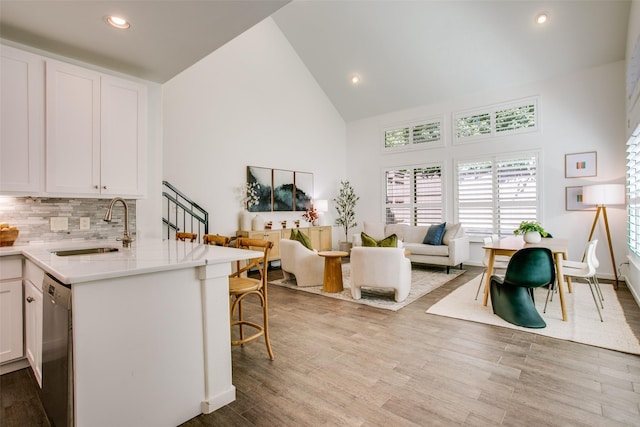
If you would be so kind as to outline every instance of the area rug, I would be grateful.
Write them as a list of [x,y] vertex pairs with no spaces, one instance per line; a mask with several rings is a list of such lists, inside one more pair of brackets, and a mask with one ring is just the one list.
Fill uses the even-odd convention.
[[564,322],[562,318],[558,294],[554,295],[553,299],[548,305],[546,313],[543,312],[547,289],[539,288],[535,290],[536,307],[547,324],[547,328],[539,329],[523,328],[507,322],[493,313],[490,300],[486,307],[482,305],[482,289],[477,300],[474,300],[480,278],[478,276],[460,287],[428,309],[427,313],[510,328],[561,339],[634,354],[640,354],[640,344],[637,338],[625,320],[624,313],[618,301],[613,285],[601,284],[605,307],[602,311],[604,322],[600,321],[588,284],[573,281],[573,293],[565,292],[565,298],[568,321]]
[[294,280],[288,281],[284,279],[268,282],[271,284],[301,291],[374,307],[389,310],[396,311],[404,307],[435,289],[441,286],[463,273],[465,270],[450,269],[449,275],[443,271],[417,267],[412,268],[412,283],[411,290],[407,298],[401,302],[394,302],[394,293],[392,289],[362,288],[361,296],[361,300],[354,300],[351,295],[350,286],[350,264],[342,264],[343,281],[344,289],[341,293],[327,293],[322,291],[322,286],[298,287]]

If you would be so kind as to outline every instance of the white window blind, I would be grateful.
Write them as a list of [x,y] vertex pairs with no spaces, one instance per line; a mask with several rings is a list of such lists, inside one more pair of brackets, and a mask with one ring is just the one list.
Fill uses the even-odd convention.
[[627,183],[628,205],[628,242],[629,250],[640,257],[640,164],[640,124],[628,140],[626,144],[627,160]]
[[505,158],[504,157],[458,163],[458,180],[457,184],[458,198],[458,218],[469,234],[483,236],[497,234],[505,236],[513,233],[521,221],[532,221],[538,219],[537,153],[516,155]]
[[393,150],[413,148],[430,148],[434,146],[439,146],[443,145],[442,136],[442,119],[428,119],[423,122],[406,125],[400,127],[389,129],[384,131],[384,150]]
[[441,223],[443,216],[443,192],[442,165],[428,165],[389,170],[385,170],[386,196],[385,215],[387,224],[400,223],[415,225],[423,225]]
[[470,142],[488,137],[519,133],[536,131],[538,126],[538,110],[536,97],[509,103],[484,107],[476,110],[464,112],[459,112],[454,114],[454,133],[456,142]]

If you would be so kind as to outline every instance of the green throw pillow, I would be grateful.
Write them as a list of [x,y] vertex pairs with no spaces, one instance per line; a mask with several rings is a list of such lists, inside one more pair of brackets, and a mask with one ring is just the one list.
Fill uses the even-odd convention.
[[296,240],[298,241],[309,250],[313,250],[312,242],[308,236],[302,232],[295,230],[295,239],[294,236],[294,232],[293,230],[291,234],[291,238],[292,240]]
[[366,233],[362,232],[361,235],[362,245],[366,247],[397,247],[397,235],[395,234],[388,236],[381,240],[377,240],[366,234]]
[[290,233],[290,235],[289,239],[292,240],[297,240],[297,234],[300,232],[296,229],[292,229]]

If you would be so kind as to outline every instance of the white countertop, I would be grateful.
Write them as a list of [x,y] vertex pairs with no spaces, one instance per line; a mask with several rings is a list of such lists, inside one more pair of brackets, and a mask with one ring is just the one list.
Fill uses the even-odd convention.
[[[0,256],[22,255],[65,284],[72,284],[119,277],[215,264],[229,263],[236,260],[245,259],[263,255],[259,252],[170,240],[151,240],[134,242],[131,248],[123,248],[120,242],[104,240],[94,240],[90,241],[66,241],[5,247],[0,247]],[[57,250],[105,247],[119,248],[116,252],[87,255],[59,256],[55,254]]]

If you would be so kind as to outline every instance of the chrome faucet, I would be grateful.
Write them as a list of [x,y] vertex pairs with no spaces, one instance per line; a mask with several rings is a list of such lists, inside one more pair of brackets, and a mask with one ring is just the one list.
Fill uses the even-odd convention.
[[115,203],[119,201],[123,203],[125,216],[124,221],[124,235],[122,239],[118,238],[117,240],[123,242],[123,247],[128,248],[134,240],[131,236],[129,230],[128,206],[125,200],[120,197],[116,197],[111,200],[103,219],[106,222],[112,222],[112,210]]

